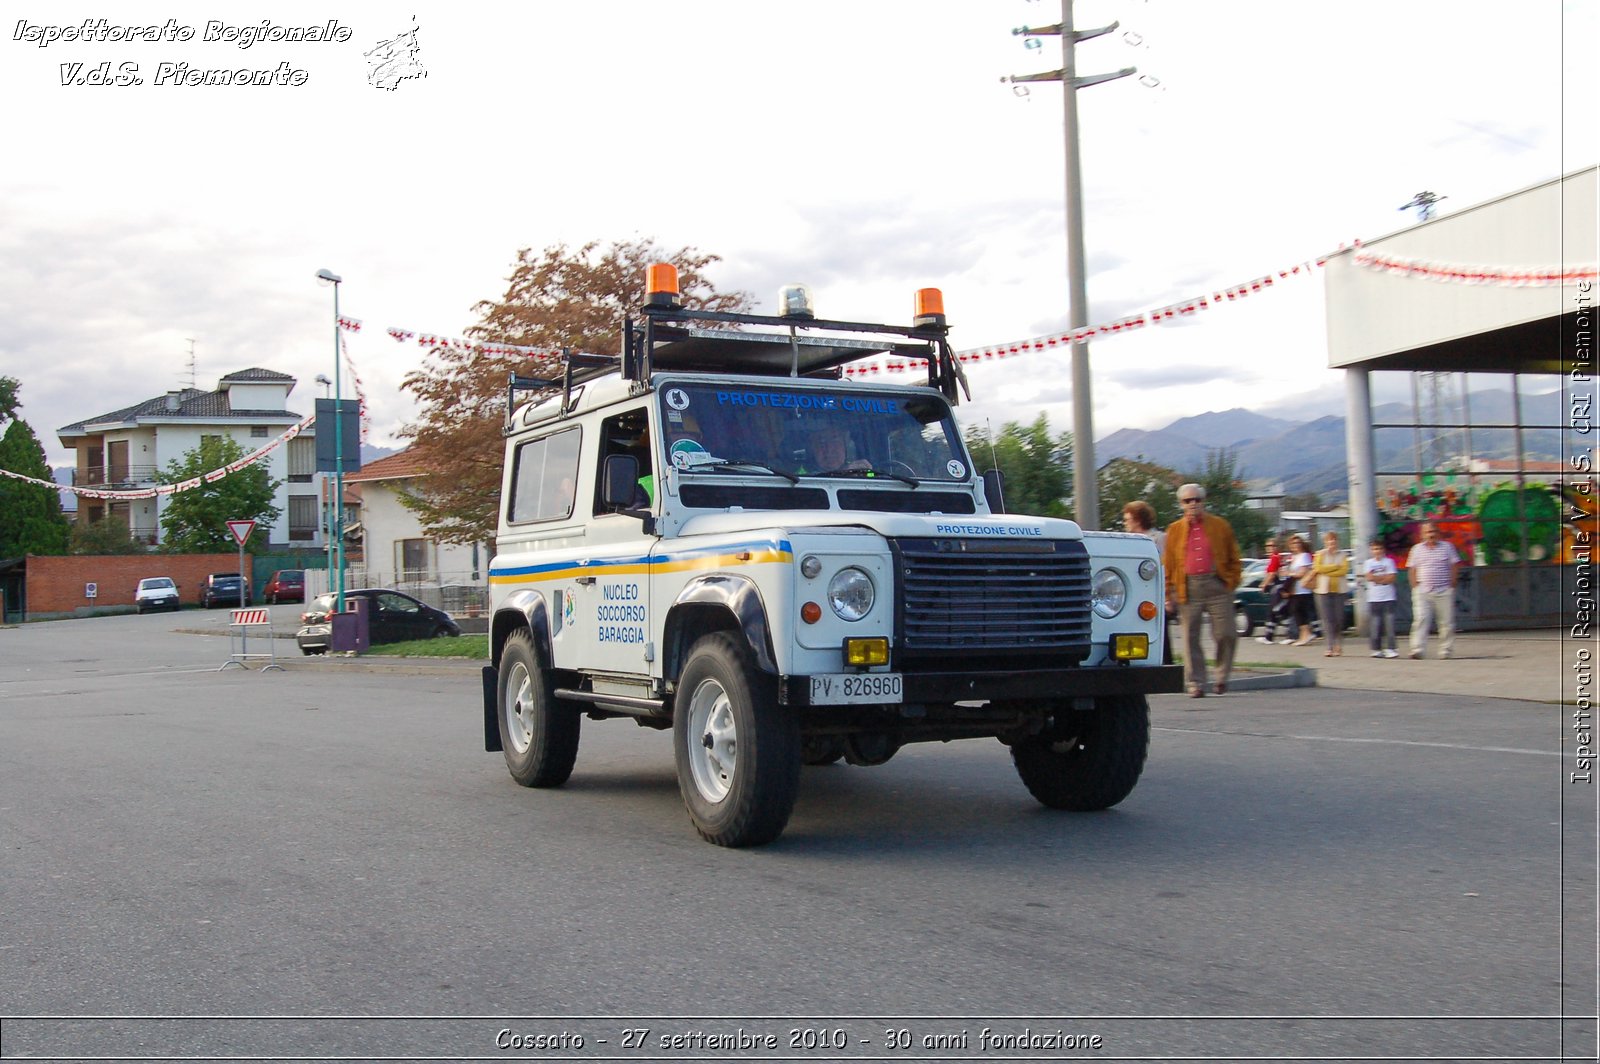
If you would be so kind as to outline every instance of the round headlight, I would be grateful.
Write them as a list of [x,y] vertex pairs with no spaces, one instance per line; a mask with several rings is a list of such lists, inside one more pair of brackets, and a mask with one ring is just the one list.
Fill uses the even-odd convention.
[[1093,582],[1091,596],[1092,607],[1095,613],[1104,618],[1113,618],[1121,612],[1127,600],[1127,591],[1125,581],[1121,574],[1112,569],[1102,569],[1096,573]]
[[803,576],[807,579],[813,579],[817,577],[821,571],[822,565],[821,559],[814,555],[807,555],[802,560],[800,568]]
[[836,573],[830,581],[828,588],[828,602],[835,615],[846,621],[858,621],[872,609],[875,598],[874,587],[868,574],[859,568],[847,567]]
[[1154,580],[1158,574],[1159,568],[1158,563],[1152,559],[1145,559],[1140,562],[1138,572],[1141,579],[1147,581]]

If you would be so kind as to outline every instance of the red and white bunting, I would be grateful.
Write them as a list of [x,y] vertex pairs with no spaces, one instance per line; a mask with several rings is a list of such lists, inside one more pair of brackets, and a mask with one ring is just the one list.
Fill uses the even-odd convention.
[[1584,263],[1557,267],[1547,266],[1502,267],[1443,263],[1360,251],[1354,255],[1352,261],[1365,268],[1394,275],[1443,283],[1505,287],[1547,287],[1575,285],[1583,281],[1593,282],[1597,277],[1597,263]]
[[286,430],[278,437],[247,455],[223,468],[180,482],[135,489],[93,489],[59,484],[1,469],[0,475],[25,482],[74,493],[80,497],[101,500],[126,501],[144,500],[195,489],[206,483],[214,483],[257,462],[287,440],[294,438],[316,421],[314,416],[309,416]]

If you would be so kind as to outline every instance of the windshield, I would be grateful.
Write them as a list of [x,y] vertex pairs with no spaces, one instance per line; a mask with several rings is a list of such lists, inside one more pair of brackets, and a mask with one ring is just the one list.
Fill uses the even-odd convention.
[[834,383],[808,387],[775,387],[767,381],[742,385],[670,382],[661,389],[662,416],[669,459],[680,471],[767,468],[783,474],[894,478],[951,482],[966,480],[971,475],[950,410],[943,398],[935,394],[867,390]]
[[173,581],[169,578],[151,578],[140,581],[140,589],[147,590],[156,589],[171,588],[175,586]]

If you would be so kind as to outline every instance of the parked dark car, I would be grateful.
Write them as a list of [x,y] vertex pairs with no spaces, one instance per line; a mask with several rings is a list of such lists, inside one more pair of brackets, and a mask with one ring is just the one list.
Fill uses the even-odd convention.
[[140,579],[135,596],[136,612],[141,614],[149,610],[168,609],[175,611],[180,609],[179,593],[177,585],[170,577],[153,577]]
[[305,596],[304,570],[278,570],[272,574],[263,591],[264,600],[270,604],[288,601],[304,602]]
[[213,573],[208,576],[202,586],[200,597],[200,606],[209,609],[219,605],[247,606],[251,603],[249,591],[239,573]]
[[[369,639],[372,645],[448,636],[459,636],[462,631],[450,615],[403,593],[387,589],[360,589],[344,593],[348,608],[351,599],[364,599],[368,603]],[[329,592],[313,600],[302,614],[302,626],[297,633],[297,642],[304,655],[326,653],[331,641],[331,622],[336,596]]]

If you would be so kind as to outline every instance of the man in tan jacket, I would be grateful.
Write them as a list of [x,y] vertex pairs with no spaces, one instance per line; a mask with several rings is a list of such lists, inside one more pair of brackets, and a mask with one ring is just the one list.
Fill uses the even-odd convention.
[[1207,665],[1201,643],[1202,615],[1209,615],[1216,644],[1218,678],[1213,691],[1219,695],[1226,693],[1237,642],[1232,597],[1241,577],[1241,563],[1233,530],[1225,519],[1204,512],[1205,489],[1191,482],[1180,487],[1177,494],[1184,516],[1168,527],[1163,561],[1169,612],[1176,608],[1180,616],[1185,654],[1185,676],[1190,698],[1204,697],[1207,685]]

